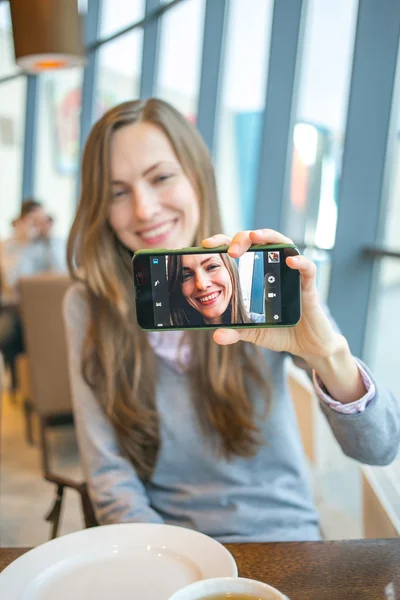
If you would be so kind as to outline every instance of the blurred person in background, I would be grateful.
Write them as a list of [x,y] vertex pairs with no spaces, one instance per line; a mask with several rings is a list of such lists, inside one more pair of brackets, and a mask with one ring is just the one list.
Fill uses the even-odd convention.
[[61,239],[55,238],[52,234],[53,219],[45,211],[41,203],[33,199],[26,199],[22,205],[20,215],[12,221],[13,234],[0,245],[0,350],[11,370],[14,390],[15,388],[15,357],[24,350],[21,320],[18,309],[18,282],[21,277],[28,276],[50,271],[61,272],[66,272],[66,255],[65,242]]

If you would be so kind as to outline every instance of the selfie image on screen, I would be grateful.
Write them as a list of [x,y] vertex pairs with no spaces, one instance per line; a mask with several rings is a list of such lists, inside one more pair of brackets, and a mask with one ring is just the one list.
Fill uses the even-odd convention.
[[280,252],[248,252],[239,259],[234,259],[225,253],[171,255],[152,261],[153,282],[154,315],[157,326],[196,327],[224,324],[279,323],[281,319],[280,294]]

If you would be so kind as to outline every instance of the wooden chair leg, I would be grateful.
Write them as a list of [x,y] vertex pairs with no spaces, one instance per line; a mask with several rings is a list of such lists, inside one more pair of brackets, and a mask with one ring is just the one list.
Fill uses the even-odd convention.
[[46,422],[43,417],[39,417],[40,441],[40,445],[42,456],[42,469],[43,473],[50,472],[49,463],[49,456],[47,439],[46,432]]
[[49,512],[45,517],[45,520],[51,523],[52,526],[50,539],[53,539],[57,537],[60,523],[64,492],[64,485],[58,485],[57,490],[56,497],[53,506]]
[[10,394],[10,399],[12,404],[17,404],[18,392],[18,383],[17,378],[16,367],[15,358],[13,358],[10,364],[10,377],[11,381]]
[[66,477],[57,475],[52,473],[45,473],[44,476],[45,480],[51,482],[57,486],[56,496],[54,500],[52,508],[46,516],[45,519],[52,524],[51,539],[55,538],[58,534],[61,516],[64,492],[64,488],[72,489],[76,491],[80,494],[85,525],[86,528],[98,526],[93,507],[88,493],[86,484],[83,482],[77,482]]
[[33,432],[33,425],[32,421],[33,409],[29,401],[25,399],[23,405],[25,417],[25,429],[27,442],[31,445],[34,445]]
[[84,518],[85,526],[87,528],[98,526],[98,522],[97,521],[92,503],[85,483],[83,483],[80,488],[81,500],[83,514]]

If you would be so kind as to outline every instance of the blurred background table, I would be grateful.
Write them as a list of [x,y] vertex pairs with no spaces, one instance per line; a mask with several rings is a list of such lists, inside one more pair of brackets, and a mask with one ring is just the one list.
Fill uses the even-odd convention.
[[[353,600],[383,600],[385,586],[392,580],[400,592],[400,539],[366,540],[251,544],[228,544],[227,546],[237,562],[240,576],[260,580],[276,587],[289,596],[291,600],[336,600],[340,599]],[[27,548],[0,548],[0,571],[28,550]]]

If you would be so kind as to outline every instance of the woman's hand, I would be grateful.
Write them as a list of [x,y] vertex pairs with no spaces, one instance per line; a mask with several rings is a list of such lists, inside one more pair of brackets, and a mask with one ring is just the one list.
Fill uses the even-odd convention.
[[[301,276],[302,304],[302,317],[296,326],[288,328],[217,329],[214,333],[214,340],[222,345],[235,343],[240,340],[251,342],[277,352],[284,351],[300,357],[306,361],[310,367],[316,371],[331,396],[342,403],[350,403],[359,399],[367,392],[356,362],[352,356],[346,339],[335,331],[320,304],[316,287],[316,267],[314,263],[303,256],[296,256],[285,259],[290,268],[298,270]],[[293,243],[290,239],[273,230],[265,229],[261,230],[240,232],[231,239],[223,235],[217,235],[203,241],[203,247],[211,248],[222,245],[229,245],[228,253],[233,259],[242,256],[252,244],[270,244]]]
[[[297,269],[301,276],[302,306],[302,317],[296,326],[289,328],[279,328],[219,329],[214,332],[214,340],[222,345],[235,343],[241,339],[278,352],[283,351],[303,358],[311,365],[320,358],[327,358],[347,348],[347,343],[344,337],[335,331],[320,304],[316,287],[316,265],[305,257],[300,255],[286,258],[287,265],[292,269]],[[243,255],[252,244],[279,244],[283,243],[294,244],[290,239],[273,230],[264,229],[255,231],[244,231],[235,235],[233,239],[221,234],[211,237],[203,241],[203,246],[209,248],[225,245],[229,245],[228,253],[233,258],[237,258]]]

